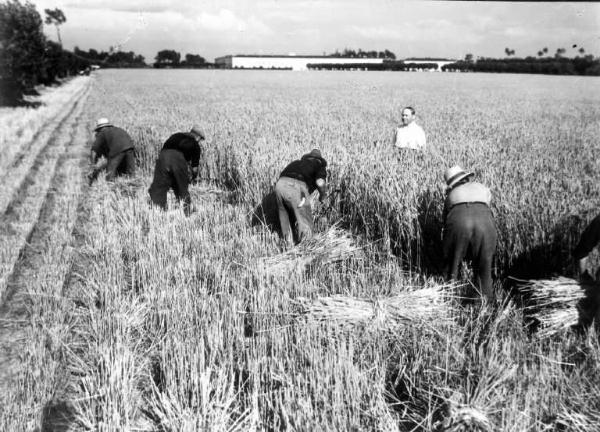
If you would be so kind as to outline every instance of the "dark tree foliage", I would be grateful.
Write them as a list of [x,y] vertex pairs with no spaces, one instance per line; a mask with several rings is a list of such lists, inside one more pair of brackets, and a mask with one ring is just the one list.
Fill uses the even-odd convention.
[[191,68],[202,67],[206,64],[205,58],[199,55],[191,54],[185,54],[185,59],[181,64],[182,67],[189,67]]
[[307,66],[308,69],[326,70],[356,70],[379,71],[405,71],[438,69],[437,63],[406,63],[402,61],[385,61],[382,63],[378,63],[374,64],[370,63],[345,63],[341,64],[331,63],[309,63]]
[[166,50],[166,49],[158,52],[155,58],[154,68],[155,67],[159,68],[164,67],[176,67],[179,65],[181,56],[180,54],[174,50]]
[[[471,62],[461,61],[443,66],[441,70],[448,71],[496,72],[519,73],[550,74],[557,75],[600,75],[600,60],[595,58],[591,55],[587,55],[583,57],[569,58],[562,57],[562,50],[559,55],[554,57],[533,57],[504,59],[482,58],[473,63]],[[543,55],[544,50],[540,51]]]
[[359,58],[381,58],[391,60],[395,60],[396,58],[395,54],[387,49],[379,52],[374,50],[372,51],[363,51],[361,48],[356,51],[352,49],[345,48],[341,53],[337,50],[333,53],[325,56],[332,57]]
[[155,62],[153,66],[156,68],[212,68],[216,65],[212,63],[206,62],[205,58],[197,54],[186,54],[185,59],[181,62],[181,54],[173,50],[160,50],[155,57]]
[[74,54],[80,58],[84,59],[90,63],[100,66],[103,68],[138,68],[147,67],[144,57],[142,55],[138,55],[131,51],[127,52],[123,51],[113,51],[107,52],[103,51],[99,52],[93,48],[88,51],[85,51],[75,46],[74,50]]
[[24,90],[33,88],[39,81],[39,75],[44,66],[45,48],[45,37],[42,30],[42,20],[34,5],[28,2],[22,4],[17,0],[10,0],[0,4],[0,103],[4,105],[15,105],[22,97]]

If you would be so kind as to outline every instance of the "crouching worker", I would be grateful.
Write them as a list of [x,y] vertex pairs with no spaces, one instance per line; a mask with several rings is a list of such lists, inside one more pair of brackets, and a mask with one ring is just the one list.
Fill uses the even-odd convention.
[[[113,126],[106,118],[102,118],[97,121],[95,129],[95,140],[92,146],[90,158],[93,168],[92,172],[87,176],[90,184],[97,178],[101,171],[106,170],[106,181],[112,181],[116,176],[125,175],[133,176],[135,172],[134,146],[133,141],[126,131],[118,127]],[[107,161],[105,164],[98,164],[98,160],[102,156],[106,157]]]
[[472,182],[471,177],[475,174],[465,172],[457,165],[445,171],[444,176],[447,186],[444,213],[443,250],[446,263],[447,279],[457,279],[461,264],[465,257],[472,258],[473,262],[474,277],[479,288],[486,299],[491,301],[495,298],[492,282],[492,265],[496,247],[497,233],[494,220],[489,206],[491,201],[491,192],[487,187],[477,182]]
[[586,288],[585,297],[578,305],[578,310],[580,314],[579,323],[585,328],[591,326],[593,322],[600,323],[600,286],[597,279],[600,275],[600,269],[596,269],[590,273],[589,264],[589,255],[600,243],[600,215],[597,215],[590,223],[582,233],[579,242],[572,252],[573,256],[577,263],[580,283]]
[[[198,141],[206,139],[200,127],[195,126],[188,132],[181,132],[171,135],[164,144],[156,162],[153,180],[148,192],[153,203],[164,210],[167,210],[167,192],[172,189],[178,201],[183,201],[184,211],[187,217],[191,212],[191,199],[188,188],[191,181],[197,177],[201,149]],[[188,162],[191,166],[191,180],[188,171]]]
[[314,226],[310,198],[311,194],[316,188],[319,192],[319,198],[321,202],[324,198],[326,193],[326,170],[327,162],[323,159],[319,150],[313,149],[310,153],[303,155],[300,160],[293,161],[282,171],[275,187],[275,192],[282,235],[287,245],[293,245],[296,238],[296,244],[313,236]]
[[579,241],[572,253],[574,258],[577,262],[578,271],[580,276],[583,280],[594,280],[596,275],[590,275],[588,267],[589,255],[594,248],[600,244],[600,215],[598,215],[589,224],[582,233]]

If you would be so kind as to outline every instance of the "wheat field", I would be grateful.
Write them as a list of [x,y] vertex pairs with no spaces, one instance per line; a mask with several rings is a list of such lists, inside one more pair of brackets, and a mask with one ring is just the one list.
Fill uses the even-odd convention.
[[[19,317],[28,323],[0,332],[0,341],[18,354],[14,375],[4,378],[0,430],[163,431],[595,431],[600,421],[600,341],[594,325],[586,332],[568,330],[545,338],[538,335],[519,299],[509,295],[507,276],[535,278],[574,274],[570,252],[586,224],[596,215],[600,197],[597,187],[600,83],[596,78],[478,74],[424,73],[138,70],[107,70],[75,79],[56,104],[73,104],[54,132],[49,119],[37,123],[52,145],[36,164],[2,162],[21,171],[25,186],[16,184],[6,213],[5,222],[18,226],[14,209],[37,217],[35,227],[1,233],[15,239],[2,277],[7,280],[2,319]],[[475,172],[478,179],[491,188],[499,239],[494,275],[499,298],[496,304],[463,303],[459,297],[469,282],[468,277],[450,286],[441,280],[440,232],[444,189],[443,170],[456,163]],[[334,225],[351,237],[360,253],[272,270],[282,251],[277,235],[261,224],[252,224],[252,216],[286,164],[317,146],[329,163],[329,198],[314,208],[320,233]],[[171,133],[188,129],[200,123],[207,137],[200,166],[201,182],[190,189],[195,211],[188,219],[175,205],[165,213],[148,207],[146,194],[159,148]],[[109,184],[102,179],[89,188],[83,181],[92,126],[101,116],[128,130],[136,143],[137,177]],[[430,147],[422,154],[399,153],[391,143],[402,106],[414,106]],[[55,168],[45,168],[49,155],[59,155]]]

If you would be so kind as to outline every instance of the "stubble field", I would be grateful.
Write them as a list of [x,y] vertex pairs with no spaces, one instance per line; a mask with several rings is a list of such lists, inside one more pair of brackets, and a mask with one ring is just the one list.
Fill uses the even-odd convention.
[[[15,373],[4,379],[0,430],[57,430],[61,422],[76,430],[136,430],[159,431],[232,430],[370,430],[593,431],[600,420],[600,346],[595,328],[584,335],[571,331],[544,340],[531,328],[520,303],[506,294],[506,276],[537,278],[574,274],[569,253],[600,204],[597,185],[600,87],[596,78],[506,75],[403,73],[235,71],[105,71],[72,82],[56,103],[63,107],[27,124],[11,123],[10,128],[41,131],[0,160],[15,181],[5,192],[4,230],[2,279],[3,321],[17,317],[26,323],[2,331],[3,351],[17,351]],[[434,295],[430,305],[419,304],[426,319],[403,319],[381,312],[387,298],[442,285],[440,248],[444,169],[458,163],[491,188],[499,241],[495,273],[500,298],[496,305],[463,304],[450,296]],[[330,197],[315,209],[321,231],[335,222],[354,236],[364,252],[336,263],[276,272],[261,265],[261,259],[281,252],[278,238],[265,227],[251,224],[253,210],[270,191],[283,166],[316,146],[321,149],[330,166]],[[177,208],[163,214],[147,206],[146,193],[160,146],[172,132],[188,130],[193,123],[203,125],[207,138],[201,164],[202,182],[191,189],[196,212],[188,219]],[[108,184],[103,179],[89,188],[82,181],[94,120],[103,116],[129,131],[136,143],[139,170],[135,179]],[[301,314],[301,302],[332,295],[369,299],[379,312],[358,326],[312,322]],[[403,105],[414,106],[431,148],[422,154],[399,153],[391,144],[394,128]],[[37,146],[42,149],[39,158],[18,157]],[[2,146],[16,145],[8,133]],[[445,292],[459,292],[460,287],[446,287]]]

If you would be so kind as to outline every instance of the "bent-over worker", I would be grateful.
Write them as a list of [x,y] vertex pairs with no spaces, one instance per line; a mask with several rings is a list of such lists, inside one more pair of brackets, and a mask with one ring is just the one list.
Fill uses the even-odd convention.
[[[205,135],[198,126],[194,126],[189,132],[181,132],[171,135],[164,144],[156,162],[153,180],[148,192],[153,203],[165,211],[167,207],[167,192],[172,189],[178,201],[183,201],[185,215],[191,214],[191,199],[188,188],[190,181],[197,177],[201,149],[198,141],[205,140]],[[192,175],[191,180],[188,171],[188,162],[191,166]]]
[[598,215],[589,224],[582,233],[579,241],[572,254],[578,265],[578,269],[580,276],[585,277],[589,279],[593,279],[593,276],[589,274],[587,267],[588,261],[588,256],[593,249],[600,243],[600,215]]
[[275,190],[282,236],[288,245],[294,244],[294,233],[298,243],[313,236],[314,225],[310,200],[310,196],[316,188],[319,192],[319,200],[323,200],[326,194],[327,161],[322,158],[320,150],[314,148],[310,153],[303,155],[300,160],[293,161],[282,171],[275,186]]
[[[103,169],[107,170],[106,181],[112,181],[116,176],[125,175],[134,175],[135,171],[134,144],[128,133],[124,130],[111,124],[107,118],[102,118],[97,121],[95,129],[95,140],[92,146],[90,158],[92,165],[95,165],[92,172],[88,177],[90,184],[94,181]],[[106,157],[108,163],[104,164],[96,165],[101,156]]]
[[444,176],[447,186],[444,213],[443,250],[446,263],[447,279],[457,279],[462,261],[468,256],[473,259],[473,268],[476,282],[483,295],[489,300],[494,300],[494,294],[491,274],[497,239],[497,233],[493,216],[490,209],[491,195],[490,189],[480,183],[471,181],[474,173],[466,172],[460,167],[456,165],[446,170]]

